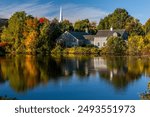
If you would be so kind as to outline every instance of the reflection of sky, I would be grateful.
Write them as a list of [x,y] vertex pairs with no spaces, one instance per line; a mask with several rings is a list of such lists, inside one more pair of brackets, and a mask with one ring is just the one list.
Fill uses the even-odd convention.
[[8,82],[0,85],[0,95],[4,96],[6,95],[13,98],[15,97],[18,99],[62,99],[107,99],[139,99],[139,94],[147,89],[147,84],[149,79],[142,76],[140,80],[132,82],[123,90],[117,90],[109,83],[101,79],[100,79],[98,74],[95,75],[97,76],[90,76],[89,79],[80,79],[76,77],[78,76],[74,76],[69,80],[67,81],[61,80],[58,82],[49,82],[48,84],[44,85],[40,85],[35,88],[24,93],[17,93],[11,89]]
[[[51,58],[44,59],[45,61],[41,64],[34,58],[30,57],[30,60],[27,56],[27,59],[20,59],[15,60],[14,58],[15,63],[19,63],[23,60],[28,60],[28,65],[33,66],[35,71],[36,75],[30,75],[30,72],[28,72],[28,68],[23,66],[25,66],[23,62],[19,67],[12,63],[14,62],[14,61],[8,61],[6,60],[0,61],[1,69],[2,76],[8,76],[8,81],[2,82],[0,84],[0,96],[7,96],[11,98],[24,99],[139,99],[139,94],[147,90],[147,85],[149,81],[149,77],[144,73],[146,73],[144,68],[143,71],[140,69],[132,70],[132,68],[136,68],[131,64],[130,66],[131,71],[127,65],[129,61],[132,63],[134,60],[134,64],[136,67],[143,68],[146,64],[140,59],[130,58],[129,60],[126,58],[111,58],[113,57],[108,58],[96,57],[92,59],[89,58],[83,59],[72,58],[72,59],[61,58],[59,61]],[[13,72],[21,66],[23,72],[16,72],[22,76],[19,79],[20,75],[15,74],[16,78],[9,79],[10,75],[9,74],[13,75]],[[40,76],[44,73],[46,77],[48,74],[50,79],[42,80],[46,78]],[[11,64],[15,66],[13,66],[8,68]],[[141,71],[141,73],[138,73],[139,70]],[[148,70],[146,66],[146,68],[148,74]],[[28,83],[32,84],[34,85],[29,85]],[[22,74],[25,72],[27,74]],[[21,92],[17,92],[17,90]],[[34,78],[37,77],[39,78]]]

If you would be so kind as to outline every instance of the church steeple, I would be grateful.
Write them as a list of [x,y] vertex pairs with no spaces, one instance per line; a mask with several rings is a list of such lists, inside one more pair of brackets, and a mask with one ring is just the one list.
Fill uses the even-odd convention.
[[61,6],[60,9],[60,15],[59,22],[62,22],[63,20],[63,10]]

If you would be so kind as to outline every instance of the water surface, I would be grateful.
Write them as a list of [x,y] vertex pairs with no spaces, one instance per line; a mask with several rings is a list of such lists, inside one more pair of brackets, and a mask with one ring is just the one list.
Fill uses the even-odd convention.
[[31,100],[61,100],[59,99],[66,100],[73,100],[77,99],[83,100],[81,99],[88,100],[86,99],[93,100],[136,100],[141,99],[139,95],[147,90],[147,86],[150,79],[150,58],[146,57],[98,57],[76,56],[69,56],[65,57],[55,56],[56,57],[44,56],[19,55],[13,56],[8,55],[4,57],[0,57],[0,97],[6,97],[26,100],[30,99]]

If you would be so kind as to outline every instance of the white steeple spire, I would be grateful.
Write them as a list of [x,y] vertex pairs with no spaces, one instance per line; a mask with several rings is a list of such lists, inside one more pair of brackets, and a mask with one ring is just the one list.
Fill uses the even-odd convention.
[[62,22],[63,20],[63,10],[61,6],[60,9],[60,15],[59,22]]

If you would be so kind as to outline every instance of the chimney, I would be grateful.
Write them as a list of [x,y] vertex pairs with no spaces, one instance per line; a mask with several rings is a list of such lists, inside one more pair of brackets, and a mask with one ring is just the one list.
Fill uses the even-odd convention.
[[113,31],[113,27],[111,25],[110,31]]

